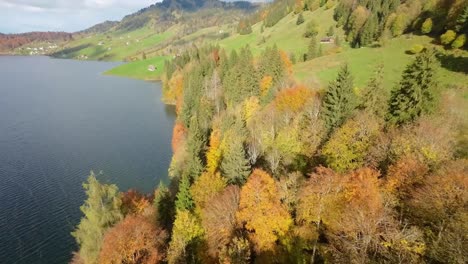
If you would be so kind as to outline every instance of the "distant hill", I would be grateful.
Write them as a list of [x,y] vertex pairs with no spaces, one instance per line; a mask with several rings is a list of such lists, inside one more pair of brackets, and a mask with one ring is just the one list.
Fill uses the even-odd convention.
[[216,29],[214,34],[210,34],[212,39],[221,39],[235,33],[238,22],[242,19],[250,16],[258,10],[263,4],[244,1],[230,2],[225,2],[217,0],[166,0],[144,8],[132,14],[125,16],[120,22],[104,22],[74,35],[75,40],[69,43],[52,55],[62,58],[72,58],[98,60],[133,60],[142,58],[143,54],[151,56],[159,55],[168,56],[177,53],[188,45],[194,44],[181,39],[186,36],[208,28]]
[[35,42],[44,42],[69,41],[73,39],[72,34],[64,32],[28,32],[30,33],[12,34],[0,34],[0,52],[4,52],[11,51],[17,48],[30,43]]
[[107,21],[100,23],[93,26],[84,30],[76,32],[76,34],[82,34],[99,33],[103,33],[107,31],[108,31],[114,27],[119,24],[119,21]]

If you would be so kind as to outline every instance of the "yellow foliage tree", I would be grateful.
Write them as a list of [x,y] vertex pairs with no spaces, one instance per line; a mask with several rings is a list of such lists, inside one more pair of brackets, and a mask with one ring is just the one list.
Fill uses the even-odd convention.
[[262,78],[260,82],[260,94],[263,96],[268,92],[272,85],[273,78],[272,77],[272,76],[267,75]]
[[208,151],[206,152],[207,166],[207,172],[213,174],[215,173],[218,168],[220,161],[222,152],[221,147],[221,134],[219,130],[220,129],[214,129],[210,136],[210,141]]
[[258,98],[254,96],[252,96],[244,101],[243,106],[242,113],[244,120],[248,123],[251,121],[256,112],[260,110],[261,106]]
[[167,259],[169,264],[176,263],[180,263],[185,261],[186,257],[186,248],[191,242],[200,237],[205,233],[201,225],[195,216],[188,211],[184,210],[181,211],[179,210],[176,215],[172,232],[172,238],[169,246]]
[[275,244],[278,239],[284,236],[292,224],[292,220],[286,208],[281,204],[276,184],[272,177],[264,171],[256,168],[249,177],[247,182],[241,189],[239,209],[237,216],[237,221],[248,230],[250,239],[254,242],[257,252],[262,252],[274,249]]
[[221,177],[220,173],[215,173],[205,172],[197,179],[191,187],[191,191],[192,197],[195,202],[197,210],[198,211],[204,208],[207,201],[208,201],[220,192],[225,188],[227,184],[225,179]]

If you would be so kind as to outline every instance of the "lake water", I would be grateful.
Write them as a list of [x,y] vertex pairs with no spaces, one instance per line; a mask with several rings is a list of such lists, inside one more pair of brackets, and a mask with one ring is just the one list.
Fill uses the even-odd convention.
[[162,180],[167,180],[167,171],[171,156],[170,144],[173,124],[175,117],[173,109],[162,104],[160,84],[114,77],[103,76],[101,73],[117,65],[116,63],[90,62],[51,59],[47,57],[0,57],[0,263],[67,263],[71,257],[71,251],[77,248],[70,234],[82,216],[79,208],[85,197],[81,184],[85,181],[91,170],[104,172],[100,179],[117,184],[121,190],[133,188],[149,193]]

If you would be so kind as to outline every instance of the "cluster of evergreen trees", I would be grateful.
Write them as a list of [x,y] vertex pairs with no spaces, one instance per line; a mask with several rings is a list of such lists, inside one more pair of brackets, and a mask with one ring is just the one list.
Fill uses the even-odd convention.
[[[274,47],[267,49],[256,59],[247,47],[229,54],[214,46],[188,51],[167,63],[163,90],[165,101],[176,105],[177,117],[172,143],[174,153],[170,168],[171,184],[167,187],[160,185],[152,198],[132,192],[119,194],[115,186],[98,184],[93,174],[85,186],[89,197],[82,209],[85,215],[74,234],[80,247],[74,259],[75,263],[245,263],[422,263],[465,263],[468,259],[465,242],[468,196],[468,161],[459,147],[456,135],[460,124],[454,108],[461,107],[457,99],[447,95],[452,91],[439,91],[437,83],[437,61],[433,50],[426,50],[415,57],[391,92],[384,85],[384,66],[379,67],[367,86],[357,90],[354,84],[351,69],[345,64],[325,91],[297,83],[292,77],[291,63],[287,54]],[[142,243],[128,243],[131,239]]]
[[459,35],[459,39],[454,47],[459,48],[465,45],[466,37],[466,20],[468,9],[468,3],[463,0],[448,1],[442,0],[429,1],[413,0],[406,1],[392,0],[385,1],[377,0],[361,0],[357,1],[349,0],[339,0],[334,14],[339,26],[343,26],[347,34],[348,41],[355,47],[370,45],[377,40],[391,36],[399,36],[406,32],[411,31],[421,32],[425,34],[431,33],[436,35],[440,35],[447,31],[449,35],[453,35],[445,44],[451,44],[455,39],[456,35],[455,30]]
[[[298,14],[297,25],[304,23],[302,11],[312,11],[324,6],[330,8],[335,7],[334,15],[338,28],[342,26],[346,33],[348,42],[354,47],[369,46],[378,40],[382,43],[389,38],[399,36],[407,32],[418,32],[440,36],[440,43],[455,48],[462,48],[467,44],[468,24],[468,3],[463,0],[455,0],[451,1],[441,0],[428,1],[418,0],[401,1],[397,0],[340,0],[336,1],[318,0],[276,0],[257,13],[239,22],[238,32],[242,34],[251,34],[251,25],[263,21],[264,26],[271,27],[291,12]],[[307,38],[314,35],[306,32]]]

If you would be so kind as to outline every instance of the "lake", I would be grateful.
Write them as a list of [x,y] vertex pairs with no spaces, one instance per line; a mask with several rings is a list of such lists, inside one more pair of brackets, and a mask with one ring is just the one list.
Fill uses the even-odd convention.
[[104,76],[101,74],[119,63],[73,61],[52,59],[47,57],[0,57],[0,263],[67,263],[76,247],[74,239],[70,234],[82,216],[79,208],[85,197],[82,185],[91,170],[105,173],[97,179],[117,184],[122,191],[131,188],[150,193],[161,180],[167,181],[167,171],[171,157],[171,137],[175,114],[172,108],[161,103],[161,84],[114,77]]

